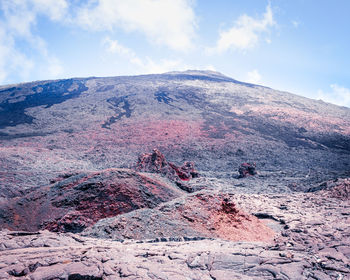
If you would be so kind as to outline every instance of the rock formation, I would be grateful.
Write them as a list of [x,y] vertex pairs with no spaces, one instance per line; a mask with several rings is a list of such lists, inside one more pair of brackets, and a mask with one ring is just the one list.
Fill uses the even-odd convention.
[[71,176],[56,183],[33,190],[23,196],[9,201],[1,210],[0,223],[1,227],[16,230],[28,230],[35,231],[39,229],[48,229],[52,231],[69,232],[79,232],[103,218],[110,217],[142,208],[152,208],[163,202],[168,201],[182,195],[182,191],[175,187],[160,181],[155,180],[128,169],[109,169],[97,172],[79,173],[81,174]]
[[272,242],[275,232],[269,228],[255,217],[244,212],[237,207],[233,201],[233,196],[225,193],[218,194],[204,191],[184,197],[183,197],[161,205],[153,209],[142,209],[123,215],[101,220],[92,227],[86,230],[83,234],[95,237],[117,239],[117,238],[128,239],[149,239],[173,237],[195,237],[218,238],[235,241],[257,241]]
[[171,180],[175,181],[179,181],[179,179],[183,181],[187,181],[193,178],[197,178],[199,175],[197,171],[195,170],[193,162],[186,162],[180,167],[179,167],[173,163],[167,161],[162,153],[157,149],[153,149],[153,153],[145,153],[139,156],[138,161],[135,167],[137,171],[149,172],[153,172],[163,174]]
[[257,174],[256,169],[256,163],[242,163],[239,168],[238,170],[239,174],[239,178],[244,178],[249,176],[253,176]]
[[346,178],[344,179],[340,179],[332,180],[324,182],[318,186],[310,188],[307,192],[318,192],[318,191],[324,195],[324,196],[337,198],[345,201],[350,199],[350,178]]

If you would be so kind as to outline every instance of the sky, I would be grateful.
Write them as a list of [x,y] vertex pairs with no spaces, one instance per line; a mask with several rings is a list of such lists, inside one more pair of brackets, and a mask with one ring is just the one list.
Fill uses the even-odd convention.
[[237,80],[259,84],[340,105],[350,107],[350,0],[215,0],[31,0],[0,0],[0,85],[41,80],[78,77],[132,75],[158,73],[191,69],[218,71]]

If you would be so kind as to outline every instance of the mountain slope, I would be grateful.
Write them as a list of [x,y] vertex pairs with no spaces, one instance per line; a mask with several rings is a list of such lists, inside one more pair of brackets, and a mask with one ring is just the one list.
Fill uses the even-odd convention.
[[216,72],[198,71],[188,71],[151,75],[45,81],[0,87],[0,166],[1,184],[11,196],[15,189],[8,189],[9,185],[23,188],[47,184],[49,180],[62,172],[77,170],[96,170],[115,167],[128,167],[134,164],[139,154],[158,148],[173,162],[195,161],[199,170],[234,174],[242,161],[255,161],[259,170],[278,171],[323,179],[350,174],[350,109],[337,106],[260,86],[240,82]]

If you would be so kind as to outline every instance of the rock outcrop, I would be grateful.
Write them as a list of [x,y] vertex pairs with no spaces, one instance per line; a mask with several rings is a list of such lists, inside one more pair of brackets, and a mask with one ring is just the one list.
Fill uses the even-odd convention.
[[0,217],[0,224],[2,228],[8,228],[14,230],[25,230],[34,231],[40,229],[48,229],[52,231],[69,232],[79,232],[87,227],[92,225],[100,219],[114,216],[142,208],[152,208],[163,202],[168,201],[182,195],[182,191],[175,187],[140,174],[134,171],[127,169],[110,169],[97,172],[81,173],[77,175],[73,175],[54,184],[31,191],[26,195],[12,200],[2,210],[2,214]]
[[202,191],[195,194],[165,203],[153,209],[142,209],[123,215],[107,219],[101,220],[92,227],[83,232],[84,235],[103,238],[142,239],[191,236],[213,238],[219,238],[236,241],[261,241],[268,242],[273,240],[275,233],[263,223],[253,216],[248,214],[237,208],[233,201],[233,196],[225,193],[215,193]]
[[322,193],[322,195],[329,197],[337,198],[343,200],[349,200],[350,198],[350,178],[346,178],[344,179],[340,179],[332,180],[324,182],[318,186],[310,188],[307,192],[318,192]]
[[238,170],[239,172],[239,178],[244,178],[249,176],[253,176],[257,174],[256,167],[256,163],[242,163],[239,168]]
[[[0,231],[0,279],[40,280],[45,279],[141,279],[145,280],[162,279],[226,280],[231,279],[256,280],[269,280],[273,279],[294,280],[322,279],[329,280],[347,280],[350,276],[350,245],[349,201],[323,195],[321,191],[311,193],[263,194],[236,194],[232,195],[202,192],[188,195],[188,203],[183,199],[178,198],[153,209],[141,209],[119,216],[124,218],[105,229],[112,239],[113,231],[123,234],[113,236],[119,241],[108,239],[98,239],[71,233],[57,233],[45,231],[33,232],[18,232]],[[173,225],[183,221],[186,230],[193,224],[193,234],[203,232],[212,226],[220,230],[220,223],[226,226],[225,230],[235,230],[234,224],[244,224],[251,215],[241,216],[244,212],[253,214],[260,219],[260,223],[275,228],[276,236],[271,244],[264,242],[241,242],[225,241],[220,238],[201,238],[193,236],[175,238],[163,237],[139,240],[121,240],[125,231],[132,229],[135,235],[153,236],[151,230],[155,230],[156,235],[161,236],[157,224],[163,225],[163,229],[170,227],[175,233],[181,230]],[[142,233],[142,229],[135,226],[149,223],[150,232]],[[169,219],[159,219],[160,215],[154,215],[156,209]],[[242,227],[237,229],[244,233],[246,228]],[[145,212],[143,217],[138,212]],[[234,222],[227,225],[227,221]]]
[[180,167],[179,167],[173,163],[167,161],[162,153],[157,149],[153,149],[153,153],[145,153],[139,156],[138,161],[135,168],[138,171],[159,173],[166,176],[171,180],[175,181],[179,181],[179,179],[183,181],[187,181],[191,179],[191,178],[195,178],[199,176],[199,173],[195,169],[193,162],[186,162]]

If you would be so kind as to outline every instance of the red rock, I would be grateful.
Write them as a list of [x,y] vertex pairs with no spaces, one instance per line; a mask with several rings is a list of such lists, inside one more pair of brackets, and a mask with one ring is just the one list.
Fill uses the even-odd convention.
[[186,181],[192,179],[190,178],[195,178],[199,176],[199,173],[195,170],[193,162],[186,162],[180,167],[178,167],[172,163],[169,163],[169,164],[175,171],[178,177],[182,180]]
[[132,211],[138,209],[148,207],[152,208],[156,206],[160,203],[165,202],[180,196],[183,193],[177,188],[155,180],[128,169],[108,169],[104,171],[84,173],[70,177],[54,184],[37,189],[20,198],[14,199],[4,210],[5,215],[0,217],[0,227],[15,230],[24,230],[33,231],[44,228],[52,231],[69,232],[80,232],[85,228],[92,225],[100,219],[114,216]]
[[152,172],[159,173],[164,175],[170,179],[175,181],[179,180],[187,181],[191,179],[191,178],[195,178],[199,176],[199,173],[195,170],[193,162],[186,162],[180,167],[179,167],[173,163],[167,161],[164,156],[158,149],[154,149],[152,153],[145,153],[139,156],[138,161],[136,165],[136,171]]
[[140,156],[139,155],[138,161],[136,166],[136,170],[141,171],[153,172],[174,175],[175,173],[173,169],[169,165],[163,154],[157,149],[153,149],[153,153],[145,153]]
[[180,198],[163,204],[153,209],[145,209],[108,219],[104,219],[95,224],[92,228],[88,228],[84,233],[88,235],[96,237],[144,239],[168,237],[184,237],[191,236],[197,237],[220,238],[227,240],[238,241],[253,241],[272,242],[276,233],[256,217],[246,213],[237,207],[234,201],[234,196],[230,194],[203,191],[195,194]]

